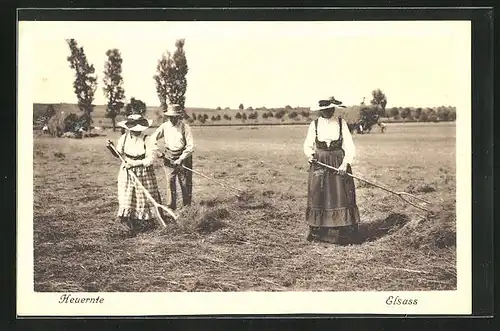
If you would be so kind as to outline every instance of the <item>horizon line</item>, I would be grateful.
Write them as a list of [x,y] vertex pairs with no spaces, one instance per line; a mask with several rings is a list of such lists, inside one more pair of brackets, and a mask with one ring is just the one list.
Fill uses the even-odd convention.
[[[407,106],[396,106],[384,107],[387,109],[398,107],[405,108],[423,108],[446,107],[453,107],[457,108],[456,106],[450,105],[440,104],[442,105],[437,105],[429,106],[431,105],[421,106],[414,106],[416,105],[411,106],[405,105]],[[259,106],[255,107],[251,106],[254,110],[258,110],[258,108],[275,109],[284,108],[287,106],[294,108],[309,108],[312,106],[297,106],[285,105],[279,107],[263,106]],[[77,103],[62,101],[64,102],[33,102],[33,105],[37,104],[50,105],[63,104],[67,104],[77,106]],[[183,106],[187,109],[194,108],[215,110],[218,107],[199,106]],[[363,105],[361,104],[343,105],[347,107],[362,106],[368,106],[372,104],[367,103]],[[229,109],[226,109],[227,107],[217,106],[224,110],[241,110],[238,108],[234,108],[228,107]],[[153,108],[160,108],[162,105],[150,105],[146,104],[146,108],[150,107]],[[107,104],[93,104],[94,107],[101,106],[105,107]],[[249,108],[245,106],[243,110],[247,110]]]

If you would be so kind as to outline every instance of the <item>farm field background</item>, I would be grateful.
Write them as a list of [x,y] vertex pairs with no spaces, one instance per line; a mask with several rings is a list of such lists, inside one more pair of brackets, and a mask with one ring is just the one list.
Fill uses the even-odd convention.
[[[278,108],[258,109],[250,110],[246,109],[242,110],[238,109],[216,109],[206,108],[186,107],[186,112],[188,116],[193,117],[205,116],[206,120],[202,123],[198,119],[190,124],[193,126],[231,126],[254,125],[283,125],[306,124],[310,122],[316,115],[310,112],[309,108],[301,107],[296,107],[288,109],[284,108]],[[77,114],[81,112],[76,104],[64,103],[49,104],[33,103],[33,116],[35,129],[41,129],[43,125],[39,120],[47,115],[47,110],[49,106],[53,106],[57,114],[63,111],[68,114],[71,113]],[[92,113],[93,125],[99,127],[108,128],[112,127],[112,123],[110,119],[106,117],[105,105],[96,105]],[[361,106],[355,105],[344,108],[338,108],[335,113],[341,115],[349,123],[355,123],[359,121]],[[153,120],[152,126],[156,127],[163,122],[163,117],[159,107],[153,106],[147,106],[145,114],[146,117]],[[416,122],[419,120],[413,119],[405,119],[390,117],[380,117],[385,122],[395,123],[402,122]],[[248,118],[244,120],[237,118],[238,114],[244,114],[248,117],[253,114],[257,114],[257,119]],[[121,114],[116,117],[117,122],[123,119],[125,115]],[[279,118],[274,117],[282,111],[283,116]],[[296,117],[290,118],[292,113],[296,113]],[[211,117],[217,117],[220,119],[213,121]],[[265,117],[272,112],[273,117]]]
[[[239,199],[212,181],[193,174],[193,205],[181,212],[180,225],[168,224],[167,229],[156,229],[131,238],[120,238],[122,229],[115,216],[118,205],[116,187],[119,161],[111,156],[105,145],[106,138],[117,142],[120,133],[106,130],[99,137],[80,139],[53,138],[34,133],[34,282],[36,291],[335,291],[373,291],[456,290],[455,199],[455,123],[433,123],[389,124],[387,133],[381,134],[377,130],[367,135],[353,135],[358,154],[353,167],[354,173],[401,191],[413,193],[434,203],[435,217],[421,218],[421,212],[390,194],[356,180],[358,205],[360,209],[364,241],[359,244],[344,246],[307,242],[304,235],[307,227],[304,221],[307,191],[307,161],[301,150],[308,126],[240,127],[193,127],[195,142],[194,169],[246,191],[244,199]],[[166,182],[162,168],[156,169],[162,197],[166,197]]]
[[[256,110],[222,109],[220,110],[208,108],[186,107],[186,113],[190,116],[194,115],[206,115],[210,117],[203,124],[197,121],[191,125],[228,125],[257,124],[262,123],[271,124],[294,123],[298,124],[307,122],[310,120],[299,115],[296,119],[285,118],[281,119],[274,118],[262,119],[262,113],[267,113],[271,110]],[[94,125],[107,128],[113,127],[110,119],[106,117],[105,105],[96,105],[92,114]],[[145,116],[153,121],[152,126],[156,127],[163,122],[162,113],[157,106],[147,106]],[[62,111],[69,113],[77,113],[81,112],[76,104],[61,103],[53,105],[57,112]],[[35,119],[45,114],[48,104],[35,103],[33,107],[33,116]],[[254,112],[258,113],[258,119],[248,119],[244,121],[234,118],[238,112],[241,114],[245,113],[247,116]],[[215,122],[210,120],[211,116],[221,116],[221,120]],[[117,122],[124,119],[124,115],[121,114],[116,117]],[[230,116],[231,120],[223,119],[224,115]],[[275,108],[273,112],[278,111]],[[300,110],[295,110],[299,112]]]

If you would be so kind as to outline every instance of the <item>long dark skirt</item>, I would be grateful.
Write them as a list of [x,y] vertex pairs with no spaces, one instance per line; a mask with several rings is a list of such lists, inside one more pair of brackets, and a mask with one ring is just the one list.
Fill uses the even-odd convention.
[[[355,234],[360,219],[359,212],[356,202],[355,186],[353,178],[347,175],[339,175],[333,170],[317,164],[312,164],[309,170],[308,193],[308,197],[306,215],[306,221],[310,228],[309,231],[308,240],[312,240],[316,239],[327,242],[338,243],[347,240]],[[340,166],[343,160],[344,154],[343,149],[338,149],[331,151],[316,149],[316,157],[318,161],[332,166],[336,168]],[[352,174],[352,169],[348,165],[347,172]]]

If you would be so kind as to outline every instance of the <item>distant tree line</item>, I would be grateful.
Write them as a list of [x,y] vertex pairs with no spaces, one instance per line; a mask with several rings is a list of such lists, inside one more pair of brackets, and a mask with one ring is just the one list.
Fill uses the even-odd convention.
[[[75,39],[67,39],[71,55],[66,58],[75,74],[73,85],[80,114],[57,112],[52,105],[48,106],[44,113],[33,119],[33,124],[37,126],[49,125],[49,129],[57,132],[76,131],[83,128],[87,129],[91,127],[94,97],[97,87],[98,78],[93,65],[88,62],[83,48],[78,45]],[[383,118],[396,121],[418,121],[422,122],[451,121],[456,120],[456,107],[444,106],[429,108],[401,107],[387,107],[387,97],[381,89],[377,88],[372,91],[372,98],[369,105],[365,105],[365,97],[359,106],[348,107],[345,111],[350,112],[359,112],[358,122],[351,125],[361,124],[369,129]],[[173,54],[167,51],[158,61],[155,75],[153,77],[156,84],[156,90],[161,106],[156,112],[156,118],[160,121],[163,117],[161,109],[170,103],[177,103],[184,107],[187,84],[186,76],[188,71],[188,67],[184,48],[185,40],[181,38],[175,42],[176,49]],[[103,84],[102,91],[107,100],[105,116],[110,119],[114,130],[117,115],[145,114],[148,106],[138,98],[132,97],[125,103],[125,92],[122,71],[123,60],[119,49],[109,49],[105,52],[106,58],[102,80]],[[226,121],[255,122],[259,120],[272,122],[277,120],[283,123],[287,120],[301,122],[310,122],[311,113],[309,108],[286,105],[282,108],[250,107],[240,103],[237,109],[232,110],[228,107],[216,107],[217,113],[212,114],[200,113],[188,115],[185,111],[185,119],[191,123],[200,123]]]

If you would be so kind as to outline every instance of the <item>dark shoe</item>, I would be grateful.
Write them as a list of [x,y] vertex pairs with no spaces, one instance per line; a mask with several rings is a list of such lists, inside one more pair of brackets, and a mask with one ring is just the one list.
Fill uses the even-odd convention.
[[318,236],[318,229],[313,227],[309,227],[308,229],[305,237],[307,241],[311,242],[316,240]]
[[130,224],[131,234],[130,232],[131,237],[135,237],[141,230],[142,228],[141,221],[136,219],[131,219]]
[[306,235],[306,239],[308,242],[312,242],[313,240],[313,236],[309,231]]
[[129,226],[126,218],[124,217],[119,217],[118,219],[119,227],[117,227],[117,231],[109,234],[110,237],[113,238],[125,238],[129,237],[130,233],[130,226]]
[[149,221],[145,221],[144,224],[143,231],[145,232],[149,232],[155,229],[156,228],[156,224],[154,220],[147,220]]
[[120,222],[126,227],[129,232],[133,230],[134,226],[132,219],[128,217],[120,217]]

